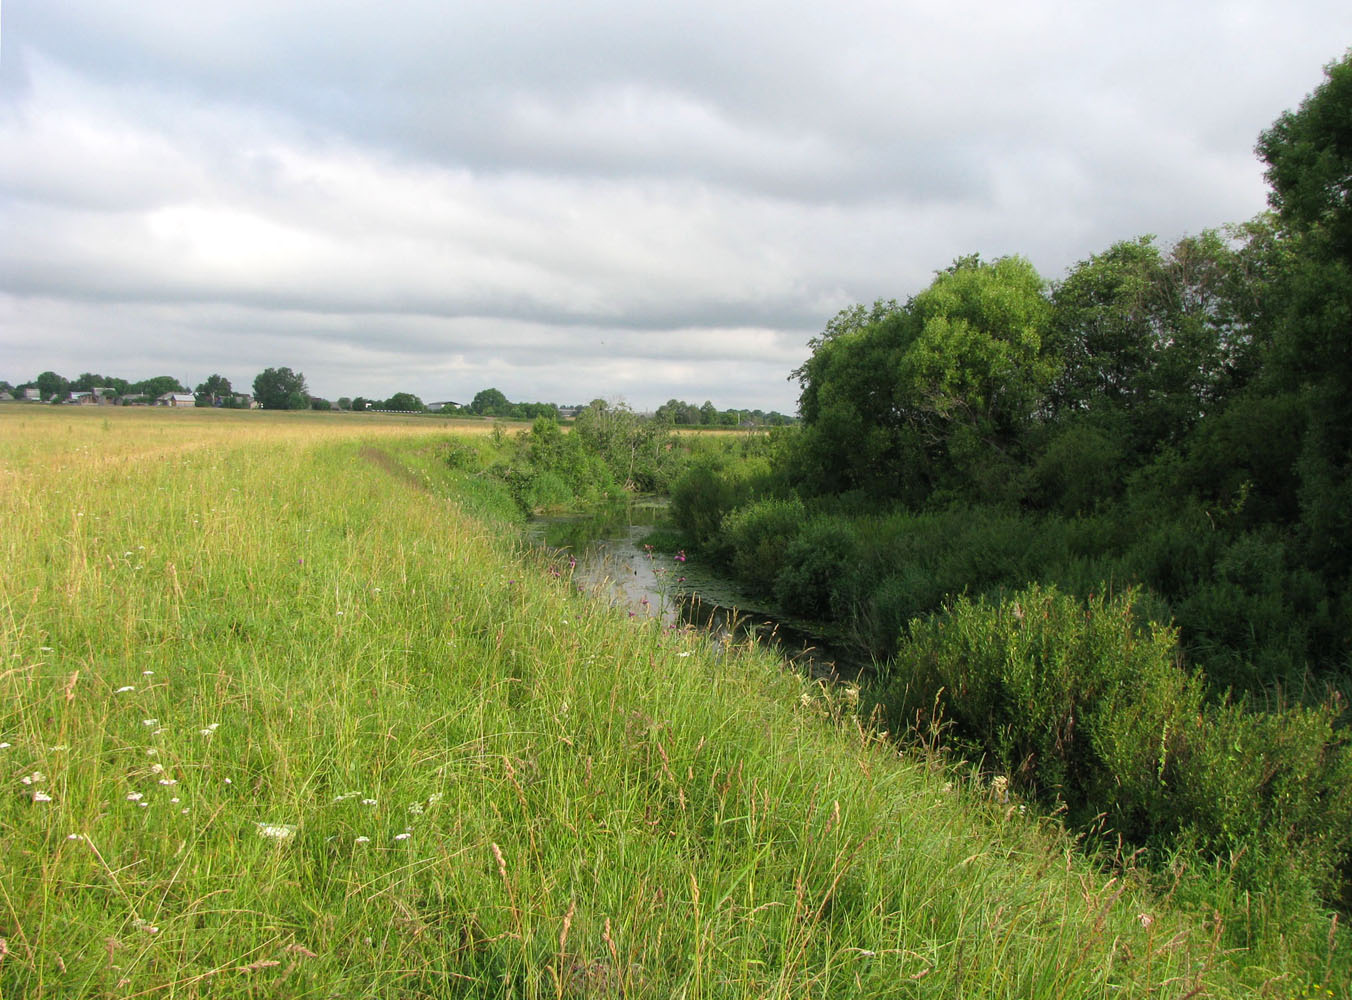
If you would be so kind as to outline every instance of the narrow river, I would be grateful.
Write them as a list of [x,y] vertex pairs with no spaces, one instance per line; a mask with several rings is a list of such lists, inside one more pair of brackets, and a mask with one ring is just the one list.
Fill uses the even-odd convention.
[[734,584],[683,551],[660,551],[644,543],[665,510],[665,503],[653,499],[604,516],[537,517],[529,523],[527,535],[532,542],[569,555],[576,562],[572,578],[580,586],[636,618],[657,618],[670,625],[696,627],[709,633],[711,643],[721,644],[750,637],[777,651],[796,668],[828,680],[853,680],[872,666],[866,658],[825,637],[813,624],[790,619],[737,591]]

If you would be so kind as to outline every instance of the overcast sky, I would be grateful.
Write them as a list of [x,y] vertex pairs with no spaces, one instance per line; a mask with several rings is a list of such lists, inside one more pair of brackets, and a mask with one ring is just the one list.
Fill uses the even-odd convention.
[[1251,217],[1264,209],[1266,190],[1253,148],[1259,132],[1321,82],[1322,68],[1352,44],[1352,6],[1345,1],[1048,2],[621,0],[451,2],[319,0],[8,0],[0,17],[0,377],[16,384],[48,369],[139,378],[168,373],[193,386],[218,371],[243,390],[268,365],[303,371],[314,395],[383,397],[398,391],[463,402],[492,385],[512,399],[581,403],[600,396],[649,410],[669,398],[793,412],[798,388],[786,377],[806,356],[806,341],[845,305],[913,294],[959,254],[1026,255],[1049,280],[1115,241],[1150,232],[1166,240]]

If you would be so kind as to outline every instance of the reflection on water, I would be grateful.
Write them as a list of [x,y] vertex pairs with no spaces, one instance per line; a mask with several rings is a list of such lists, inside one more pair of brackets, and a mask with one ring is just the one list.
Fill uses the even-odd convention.
[[832,679],[855,679],[870,663],[798,622],[792,622],[737,592],[731,582],[711,572],[696,559],[683,560],[684,553],[656,551],[643,543],[665,511],[664,501],[648,501],[581,517],[545,517],[533,519],[527,534],[534,541],[574,558],[573,581],[581,588],[598,596],[635,618],[656,618],[671,626],[692,626],[707,632],[714,643],[721,645],[749,638],[778,649],[787,661],[815,676]]
[[681,594],[677,612],[681,622],[706,631],[714,643],[721,644],[752,638],[763,646],[775,649],[794,667],[815,677],[832,681],[855,681],[871,665],[865,658],[803,627],[775,617],[771,614],[740,610],[737,605],[723,605],[706,600],[697,590]]

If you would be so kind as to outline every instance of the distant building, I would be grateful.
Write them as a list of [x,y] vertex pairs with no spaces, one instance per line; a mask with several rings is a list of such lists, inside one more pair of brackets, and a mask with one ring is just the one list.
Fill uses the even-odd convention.
[[459,409],[464,405],[454,401],[440,401],[426,404],[429,411],[436,412],[447,410]]
[[181,408],[186,407],[194,407],[196,403],[195,395],[188,393],[165,393],[157,398],[156,404],[162,406],[177,407]]

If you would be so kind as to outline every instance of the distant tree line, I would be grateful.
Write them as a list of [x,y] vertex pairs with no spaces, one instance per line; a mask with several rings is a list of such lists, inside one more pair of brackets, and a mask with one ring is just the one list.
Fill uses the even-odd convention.
[[[0,379],[0,392],[22,398],[26,389],[35,388],[43,402],[65,402],[72,393],[102,391],[104,402],[153,403],[166,393],[193,393],[198,407],[238,408],[256,403],[264,409],[287,410],[428,412],[434,410],[443,415],[463,415],[528,420],[544,417],[557,421],[582,412],[587,407],[546,402],[513,402],[498,388],[481,389],[467,405],[450,402],[430,407],[417,395],[402,390],[387,398],[342,396],[333,401],[309,394],[304,374],[287,367],[268,367],[254,378],[251,395],[234,389],[229,379],[215,372],[193,389],[171,376],[159,376],[134,382],[118,377],[85,372],[73,380],[47,370],[31,381],[14,385]],[[655,416],[660,423],[689,426],[782,426],[793,422],[794,418],[776,412],[757,409],[731,409],[719,411],[707,400],[701,407],[673,399],[657,409]]]
[[655,416],[660,421],[679,426],[716,426],[731,427],[747,425],[764,426],[783,426],[793,423],[795,418],[773,411],[768,412],[758,409],[736,409],[718,410],[710,400],[699,406],[676,399],[670,399],[656,410]]

